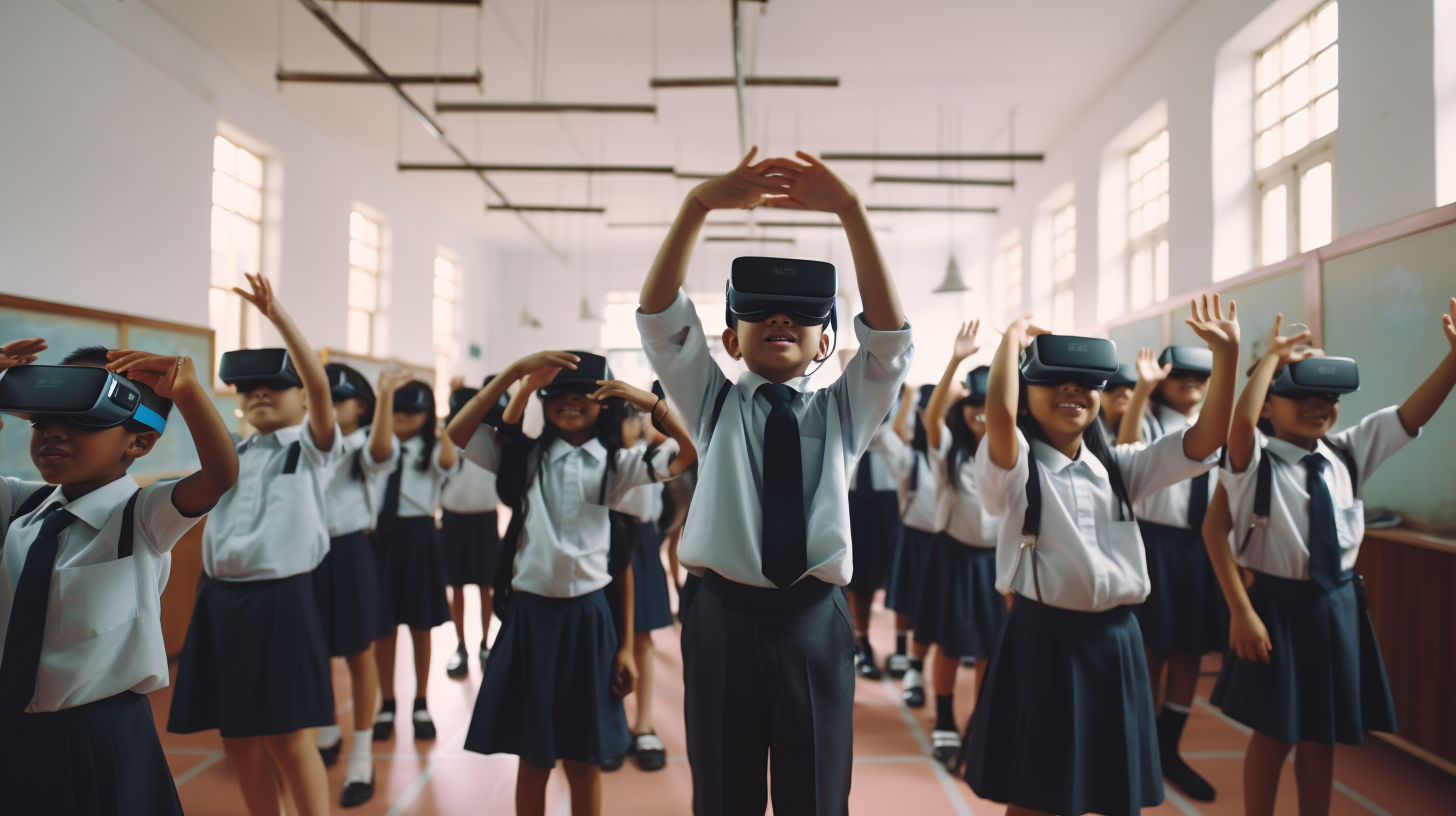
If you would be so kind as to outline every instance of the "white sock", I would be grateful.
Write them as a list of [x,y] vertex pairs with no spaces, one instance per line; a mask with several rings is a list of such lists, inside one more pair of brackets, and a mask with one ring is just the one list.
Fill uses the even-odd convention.
[[334,725],[323,726],[318,728],[318,746],[321,748],[330,748],[338,744],[341,737],[341,728],[336,724]]
[[373,772],[371,750],[372,728],[359,731],[355,731],[345,780],[345,784],[353,782],[367,783],[371,781]]
[[1168,701],[1164,701],[1163,707],[1177,713],[1188,715],[1190,710],[1189,707],[1184,706]]

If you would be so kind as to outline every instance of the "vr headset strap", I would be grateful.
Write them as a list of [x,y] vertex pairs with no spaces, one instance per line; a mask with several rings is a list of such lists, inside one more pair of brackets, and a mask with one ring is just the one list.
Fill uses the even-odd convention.
[[[716,428],[723,407],[733,387],[733,383],[725,378],[725,380],[716,397],[710,420],[708,438],[709,443]],[[706,454],[706,444],[703,453]]]
[[1037,602],[1042,602],[1042,595],[1039,584],[1039,573],[1036,546],[1039,537],[1042,505],[1038,463],[1028,448],[1026,455],[1028,459],[1028,477],[1026,487],[1027,507],[1023,518],[1022,541],[1012,579],[1013,583],[1018,572],[1023,555],[1030,550],[1034,590]]

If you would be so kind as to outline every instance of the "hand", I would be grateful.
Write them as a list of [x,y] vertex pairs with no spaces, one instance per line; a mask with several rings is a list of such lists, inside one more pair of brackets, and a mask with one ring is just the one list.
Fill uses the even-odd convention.
[[620,397],[644,411],[652,411],[659,398],[654,394],[622,381],[614,380],[597,380],[597,384],[602,387],[588,396],[595,400],[603,400],[610,397]]
[[633,691],[639,674],[639,670],[631,646],[627,646],[619,650],[615,662],[611,687],[613,693],[620,697],[625,697]]
[[1306,349],[1301,352],[1295,352],[1295,348],[1308,342],[1312,336],[1311,331],[1305,331],[1290,337],[1281,336],[1279,332],[1283,315],[1279,312],[1271,332],[1271,337],[1265,354],[1265,358],[1274,358],[1277,362],[1276,371],[1286,365],[1311,357],[1315,352],[1311,349]]
[[1229,646],[1239,658],[1251,662],[1269,663],[1272,646],[1267,629],[1257,614],[1250,613],[1236,613],[1232,616],[1229,638]]
[[768,207],[816,211],[840,214],[859,204],[858,194],[813,155],[797,150],[796,155],[803,163],[787,159],[770,159],[772,170],[785,176],[789,181],[784,196],[769,198],[763,202]]
[[1153,386],[1166,379],[1170,374],[1173,367],[1171,363],[1162,366],[1158,365],[1156,352],[1151,348],[1141,348],[1136,357],[1136,366],[1139,381]]
[[917,389],[907,383],[902,385],[901,394],[901,401],[913,404],[918,397]]
[[1442,324],[1445,336],[1452,348],[1453,352],[1456,352],[1456,297],[1450,298],[1450,310],[1448,314],[1442,316]]
[[1039,335],[1052,334],[1049,330],[1031,324],[1031,315],[1024,315],[1011,323],[1007,328],[1005,333],[1016,340],[1019,348],[1024,348],[1031,343],[1031,338]]
[[463,375],[456,375],[450,381],[449,386],[452,391],[459,390],[465,387],[465,379]]
[[1240,340],[1240,328],[1236,316],[1236,303],[1230,300],[1227,317],[1224,316],[1219,295],[1213,294],[1211,309],[1208,295],[1203,295],[1201,307],[1198,299],[1191,300],[1191,317],[1185,320],[1199,338],[1204,340],[1215,351],[1222,350],[1237,353]]
[[413,374],[407,370],[396,369],[380,372],[378,383],[378,391],[380,396],[391,395],[405,385],[414,380]]
[[953,356],[958,362],[975,354],[980,348],[977,342],[977,336],[980,324],[980,320],[973,320],[967,323],[963,323],[955,338],[953,348]]
[[245,277],[251,288],[251,293],[235,286],[232,291],[240,296],[259,310],[263,316],[271,321],[275,321],[281,313],[281,306],[274,295],[270,281],[262,275],[253,275],[245,273]]
[[49,348],[42,338],[29,338],[10,342],[0,347],[0,370],[19,365],[25,365],[34,363],[39,352]]
[[111,361],[106,366],[107,370],[124,375],[129,379],[148,386],[159,396],[172,401],[180,392],[200,387],[196,377],[195,365],[190,357],[180,356],[166,356],[142,351],[124,350],[109,350],[106,357]]
[[769,170],[774,160],[766,160],[756,165],[751,164],[759,149],[755,146],[732,172],[703,182],[694,189],[692,196],[707,210],[724,209],[751,209],[763,204],[770,195],[782,195],[788,185],[782,173],[770,175]]

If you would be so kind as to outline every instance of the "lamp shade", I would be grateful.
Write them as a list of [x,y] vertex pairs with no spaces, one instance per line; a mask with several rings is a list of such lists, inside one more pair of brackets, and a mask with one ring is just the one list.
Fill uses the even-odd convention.
[[940,285],[932,291],[936,293],[954,293],[970,291],[968,287],[962,278],[955,255],[951,255],[947,264],[945,276]]

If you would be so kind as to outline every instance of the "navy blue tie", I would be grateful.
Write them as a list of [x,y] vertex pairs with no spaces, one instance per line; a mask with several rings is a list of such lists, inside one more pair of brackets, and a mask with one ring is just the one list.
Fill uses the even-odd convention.
[[7,628],[3,654],[0,658],[0,723],[9,723],[22,713],[35,693],[44,635],[46,616],[52,577],[59,548],[59,534],[77,518],[55,504],[46,510],[40,531],[27,554],[14,596]]
[[1340,550],[1332,496],[1322,473],[1328,461],[1321,455],[1315,452],[1301,460],[1307,471],[1307,489],[1310,496],[1309,511],[1309,531],[1308,542],[1310,579],[1326,591],[1332,591],[1343,583],[1340,562]]
[[871,453],[866,452],[859,460],[856,472],[856,484],[855,489],[857,493],[866,494],[874,490],[873,472],[870,460]]
[[1190,483],[1190,497],[1188,511],[1189,528],[1195,531],[1200,531],[1207,511],[1209,492],[1210,473],[1206,472],[1193,478]]
[[780,589],[787,589],[807,571],[807,540],[804,502],[800,438],[797,418],[789,406],[795,395],[793,388],[780,384],[763,384],[756,391],[769,402],[771,409],[765,424],[763,447],[764,458],[761,501],[762,517],[762,574]]

